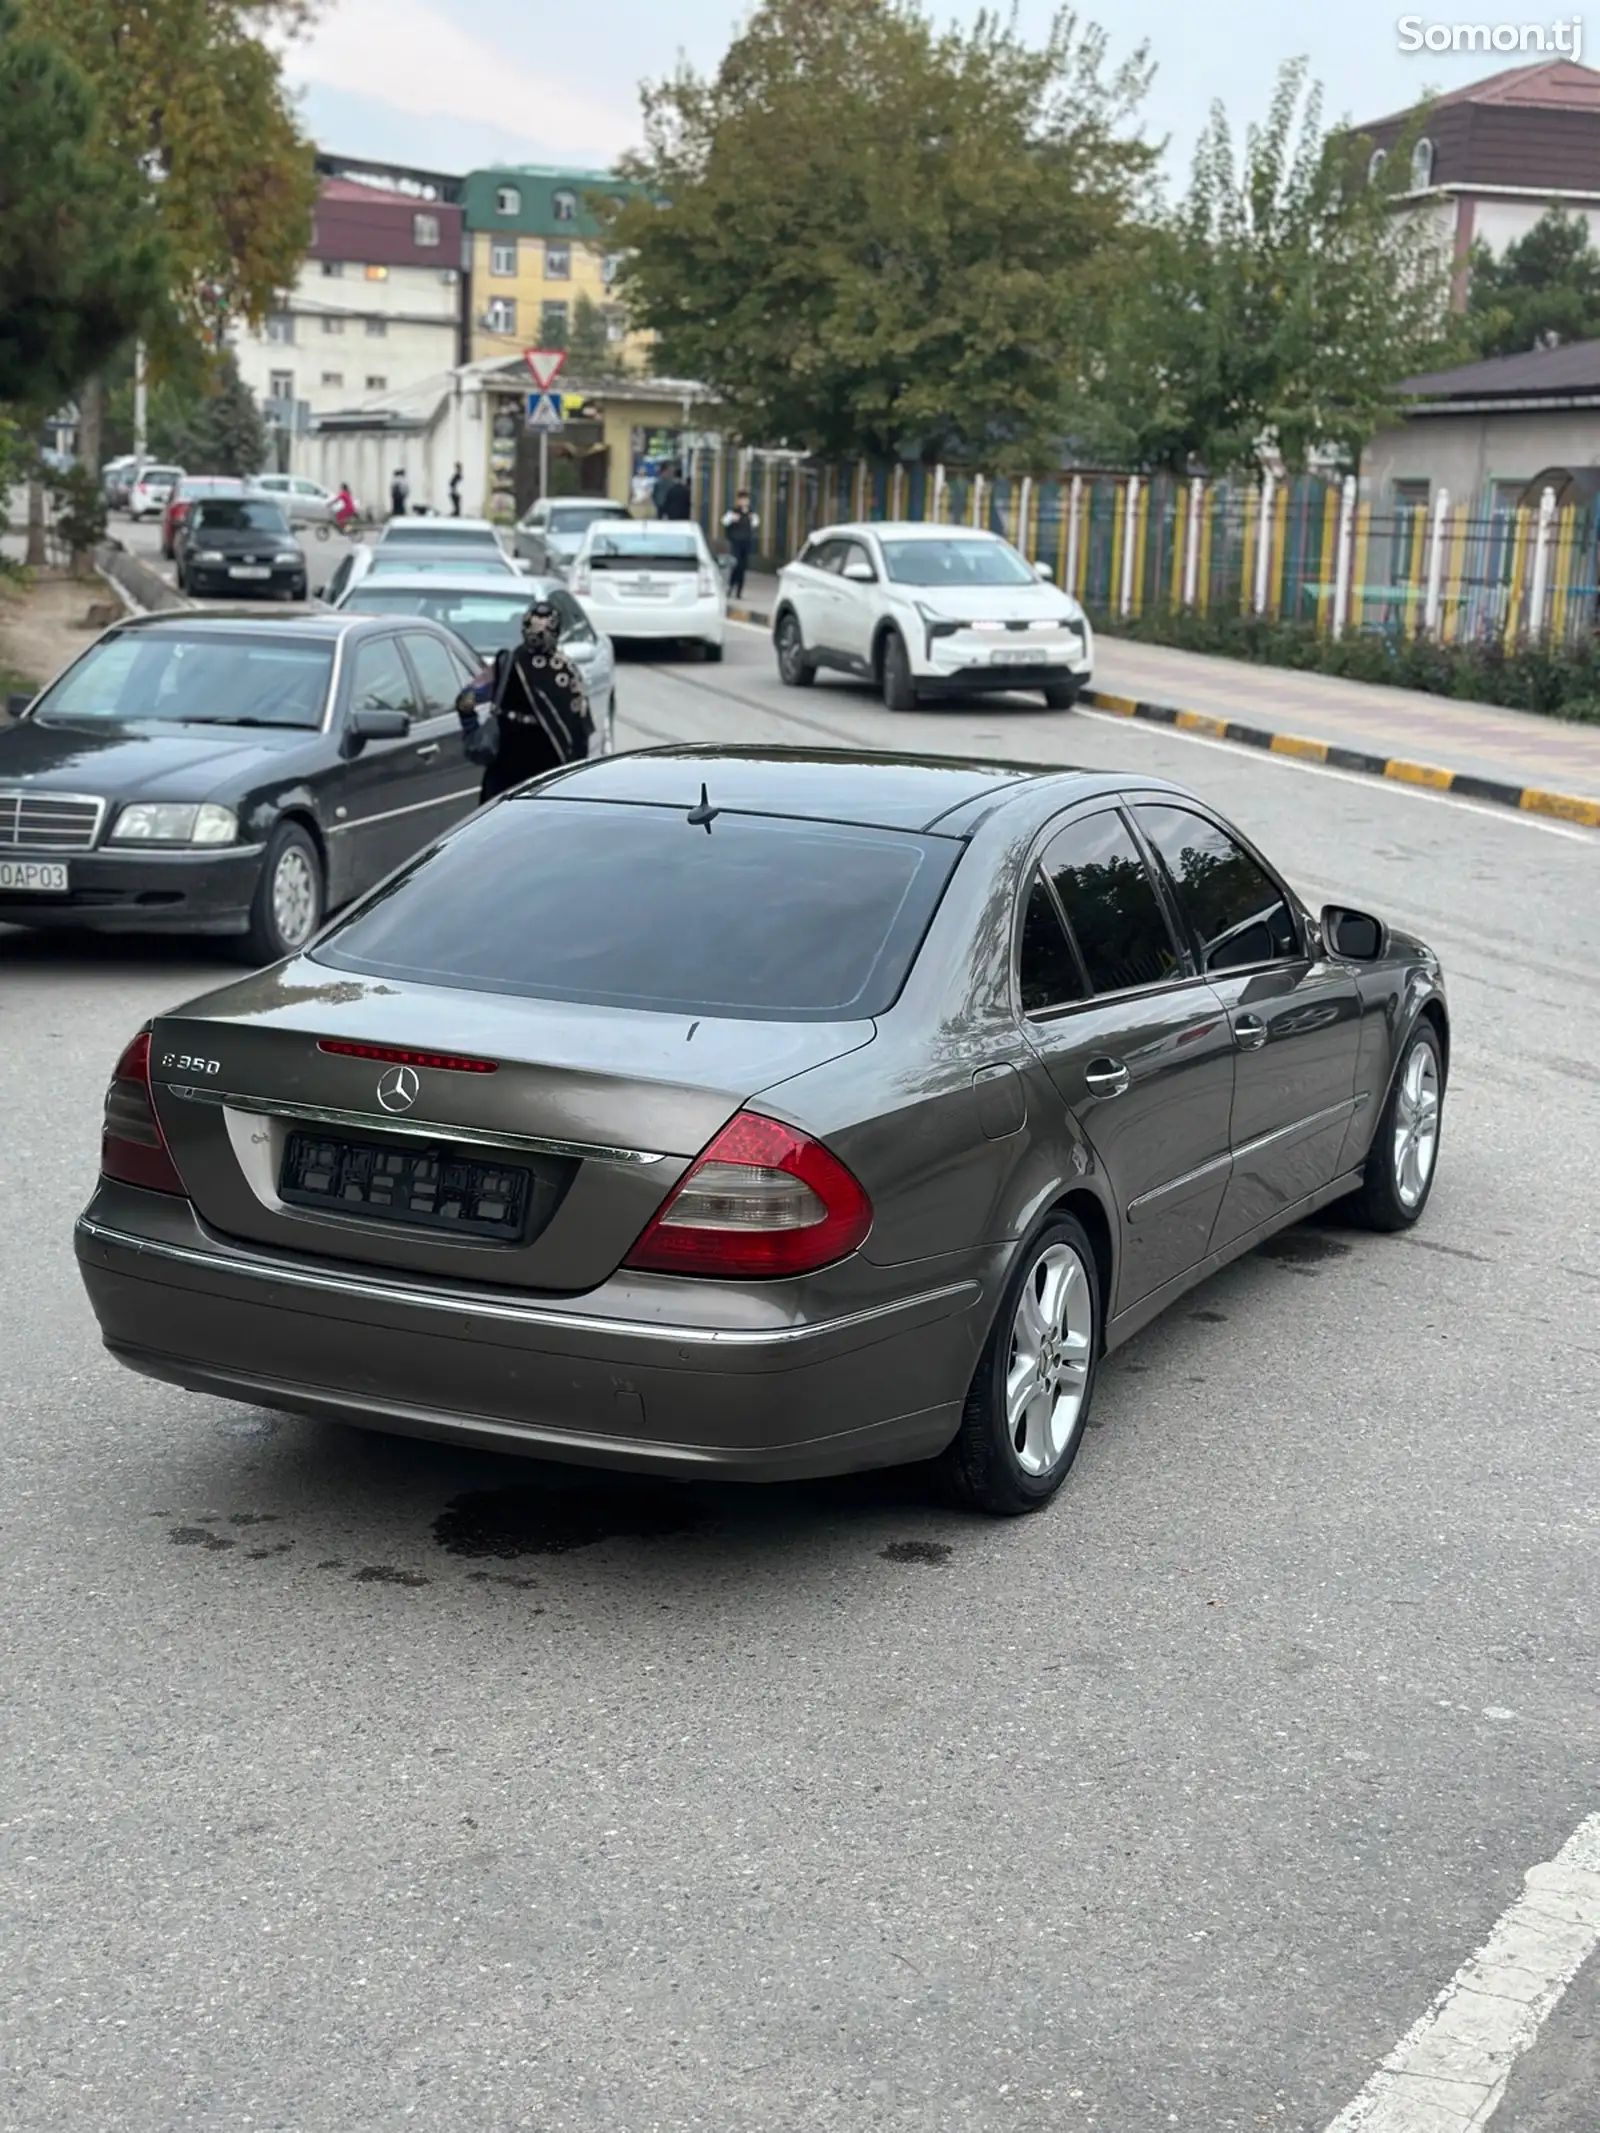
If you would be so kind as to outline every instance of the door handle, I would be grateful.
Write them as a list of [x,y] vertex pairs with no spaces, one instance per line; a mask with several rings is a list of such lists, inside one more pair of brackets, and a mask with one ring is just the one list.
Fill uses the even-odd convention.
[[1247,1014],[1236,1017],[1233,1024],[1236,1040],[1241,1048],[1255,1050],[1265,1045],[1268,1033],[1265,1022],[1257,1016]]
[[1131,1083],[1131,1072],[1125,1064],[1106,1058],[1096,1058],[1089,1063],[1085,1071],[1086,1084],[1091,1094],[1099,1098],[1113,1098],[1126,1093]]
[[430,759],[438,755],[440,751],[440,745],[437,741],[420,744],[415,751],[418,757],[425,760]]

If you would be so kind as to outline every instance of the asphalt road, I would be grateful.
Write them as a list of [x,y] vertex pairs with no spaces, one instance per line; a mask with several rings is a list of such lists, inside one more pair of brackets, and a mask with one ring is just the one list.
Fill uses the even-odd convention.
[[[232,1407],[131,1378],[103,1359],[71,1262],[70,1223],[90,1190],[106,1072],[142,1017],[226,973],[201,954],[0,936],[0,1040],[10,1089],[0,1160],[6,1457],[0,1481],[6,1943],[0,2119],[24,2129],[656,2133],[949,2133],[959,2128],[1321,2132],[1600,1799],[1600,1506],[1594,1450],[1600,1334],[1600,989],[1591,952],[1600,838],[1103,718],[994,705],[893,718],[848,685],[781,691],[762,640],[738,631],[722,668],[630,662],[620,676],[621,737],[879,745],[1142,768],[1179,777],[1234,814],[1314,900],[1334,892],[1424,932],[1446,957],[1457,1027],[1439,1186],[1417,1233],[1381,1240],[1325,1219],[1232,1267],[1112,1359],[1070,1484],[1045,1516],[996,1525],[939,1509],[915,1476],[766,1489],[635,1487]],[[1585,2133],[1595,2125],[1596,1964],[1592,1960],[1515,2073],[1496,2133]]]

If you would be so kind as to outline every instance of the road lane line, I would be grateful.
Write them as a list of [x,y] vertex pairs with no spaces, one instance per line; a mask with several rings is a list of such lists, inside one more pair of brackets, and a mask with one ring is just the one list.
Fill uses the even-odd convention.
[[1463,1965],[1325,2133],[1472,2133],[1488,2124],[1500,2104],[1513,2063],[1534,2044],[1541,2026],[1600,1940],[1600,1813],[1586,1818],[1554,1858],[1527,1871],[1524,1893],[1497,1921],[1484,1945]]

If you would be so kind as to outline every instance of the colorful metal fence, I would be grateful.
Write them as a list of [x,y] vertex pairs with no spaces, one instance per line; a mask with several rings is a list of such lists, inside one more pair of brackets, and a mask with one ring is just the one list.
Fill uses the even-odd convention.
[[1597,578],[1600,524],[1593,506],[1555,507],[1552,495],[1532,507],[1492,509],[1439,495],[1427,506],[1382,509],[1357,497],[1354,483],[1315,477],[1250,483],[1096,474],[988,479],[977,472],[899,464],[823,463],[793,455],[704,447],[689,468],[698,515],[713,540],[739,488],[748,488],[761,521],[760,550],[774,567],[792,558],[818,528],[843,521],[892,519],[984,527],[1007,537],[1099,615],[1114,623],[1161,611],[1258,616],[1334,635],[1350,630],[1435,638],[1445,643],[1573,642],[1600,624]]

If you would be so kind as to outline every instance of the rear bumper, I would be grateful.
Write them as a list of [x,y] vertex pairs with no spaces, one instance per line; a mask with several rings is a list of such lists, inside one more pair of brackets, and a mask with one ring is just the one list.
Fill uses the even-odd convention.
[[264,848],[254,845],[214,850],[116,853],[104,849],[63,856],[69,869],[67,894],[0,893],[0,923],[46,928],[138,933],[163,932],[232,935],[246,931]]
[[654,640],[694,640],[723,644],[725,637],[725,614],[721,602],[713,600],[680,603],[622,602],[597,598],[591,595],[581,602],[593,626],[615,641]]
[[649,1318],[694,1285],[655,1279],[561,1301],[356,1273],[347,1267],[237,1246],[207,1230],[186,1202],[103,1184],[75,1233],[79,1266],[108,1350],[134,1371],[199,1391],[367,1427],[588,1464],[660,1473],[706,1472],[738,1480],[789,1479],[913,1461],[933,1455],[953,1436],[985,1328],[984,1279],[908,1269],[905,1290],[890,1301],[808,1322],[732,1327]]

